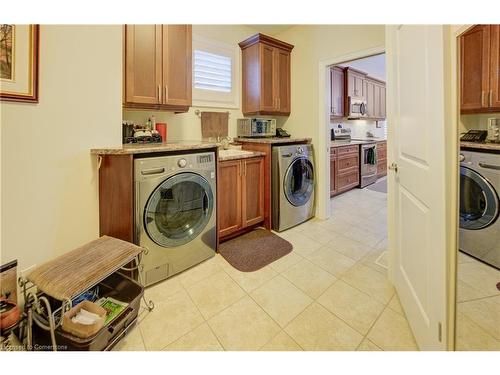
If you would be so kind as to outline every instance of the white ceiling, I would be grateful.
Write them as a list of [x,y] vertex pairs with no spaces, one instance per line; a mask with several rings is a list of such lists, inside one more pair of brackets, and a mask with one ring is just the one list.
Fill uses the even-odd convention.
[[385,81],[386,79],[386,69],[385,54],[377,55],[361,59],[355,60],[341,64],[341,66],[347,67],[351,67],[362,71],[375,78]]
[[255,24],[253,25],[247,25],[247,26],[252,28],[256,30],[256,31],[260,33],[265,34],[272,36],[276,35],[294,26],[294,25],[279,24],[275,25],[265,24]]

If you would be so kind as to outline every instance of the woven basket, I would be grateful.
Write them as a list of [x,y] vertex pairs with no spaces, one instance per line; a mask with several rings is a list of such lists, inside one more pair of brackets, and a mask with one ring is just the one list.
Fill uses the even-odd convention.
[[[62,329],[67,332],[77,337],[82,338],[87,338],[92,336],[96,334],[104,325],[106,314],[106,310],[100,306],[92,302],[88,301],[82,301],[63,315],[62,325]],[[76,323],[71,320],[82,308],[88,311],[96,314],[102,317],[95,324],[87,325]]]

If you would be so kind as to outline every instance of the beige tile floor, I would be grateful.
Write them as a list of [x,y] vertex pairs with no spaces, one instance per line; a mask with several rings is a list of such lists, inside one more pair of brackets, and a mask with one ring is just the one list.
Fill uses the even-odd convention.
[[331,199],[333,217],[325,221],[314,219],[279,235],[291,242],[295,248],[291,253],[257,272],[243,273],[233,268],[219,255],[145,291],[147,297],[155,302],[156,308],[151,312],[141,311],[138,324],[118,346],[119,350],[263,350],[271,351],[300,350],[417,350],[416,344],[394,288],[388,281],[385,268],[375,263],[386,247],[386,194],[356,189]]
[[500,350],[500,291],[496,288],[496,284],[500,282],[500,271],[479,261],[463,253],[459,253],[458,261],[457,288],[457,332],[456,346],[457,350]]

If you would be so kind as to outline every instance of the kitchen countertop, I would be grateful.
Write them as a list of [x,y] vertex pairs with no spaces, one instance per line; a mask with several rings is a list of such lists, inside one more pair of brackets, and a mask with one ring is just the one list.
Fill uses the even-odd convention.
[[255,143],[272,144],[295,143],[309,143],[313,140],[310,138],[305,137],[303,138],[286,138],[271,137],[267,138],[235,138],[234,140],[235,142],[246,143]]
[[386,140],[387,139],[377,138],[378,139],[368,140],[353,140],[349,141],[339,140],[331,141],[330,146],[331,147],[339,147],[353,145],[358,145],[371,143],[375,142],[376,143],[381,142],[385,142]]
[[265,153],[257,151],[253,151],[247,150],[248,153],[236,155],[223,156],[219,153],[219,161],[226,161],[244,159],[262,156],[265,156]]
[[500,143],[486,143],[466,142],[460,142],[460,148],[474,149],[481,150],[491,150],[500,152]]
[[219,144],[210,142],[198,141],[180,141],[178,142],[157,143],[143,144],[126,144],[116,147],[91,149],[91,154],[104,155],[114,155],[137,154],[160,152],[182,151],[204,149],[217,148]]

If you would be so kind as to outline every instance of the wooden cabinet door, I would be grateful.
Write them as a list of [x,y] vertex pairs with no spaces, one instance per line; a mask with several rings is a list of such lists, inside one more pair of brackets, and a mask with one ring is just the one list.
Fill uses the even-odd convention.
[[365,82],[364,84],[365,77],[363,74],[359,73],[348,68],[346,68],[347,90],[347,95],[352,97],[365,98],[365,89],[364,91]]
[[490,109],[500,110],[500,25],[490,25],[490,87],[490,91],[488,95]]
[[377,118],[378,112],[378,106],[379,100],[378,98],[379,92],[377,83],[368,79],[367,78],[364,82],[365,87],[364,91],[365,95],[367,118]]
[[460,80],[461,112],[468,113],[479,111],[483,108],[488,107],[489,81],[490,39],[490,25],[479,25],[464,33],[460,38]]
[[331,75],[331,105],[330,112],[332,116],[339,117],[344,117],[344,73],[342,68],[336,67],[332,67],[330,71]]
[[334,148],[331,148],[330,161],[330,196],[333,196],[337,194],[338,188],[337,177],[338,173],[337,158],[336,152],[338,151]]
[[386,119],[386,88],[385,84],[381,84],[379,87],[378,102],[379,110],[379,114],[378,118],[384,120]]
[[274,63],[275,67],[274,72],[274,82],[276,106],[277,110],[282,114],[289,114],[291,110],[290,85],[291,81],[290,60],[290,53],[275,47],[274,52]]
[[274,48],[265,44],[261,44],[260,48],[261,48],[260,52],[261,56],[260,60],[261,68],[261,76],[260,99],[260,111],[277,111],[277,101],[275,95],[276,90],[275,87],[275,75]]
[[241,163],[239,159],[234,161],[228,161],[220,162],[219,164],[218,187],[218,206],[219,234],[221,238],[242,229],[242,220],[241,173]]
[[125,25],[125,102],[143,104],[161,104],[162,66],[162,25]]
[[162,69],[163,73],[162,86],[162,104],[177,106],[191,106],[192,98],[192,25],[163,25],[163,62]]
[[262,222],[264,218],[264,160],[261,156],[261,158],[244,159],[241,161],[242,165],[242,226],[247,227]]

